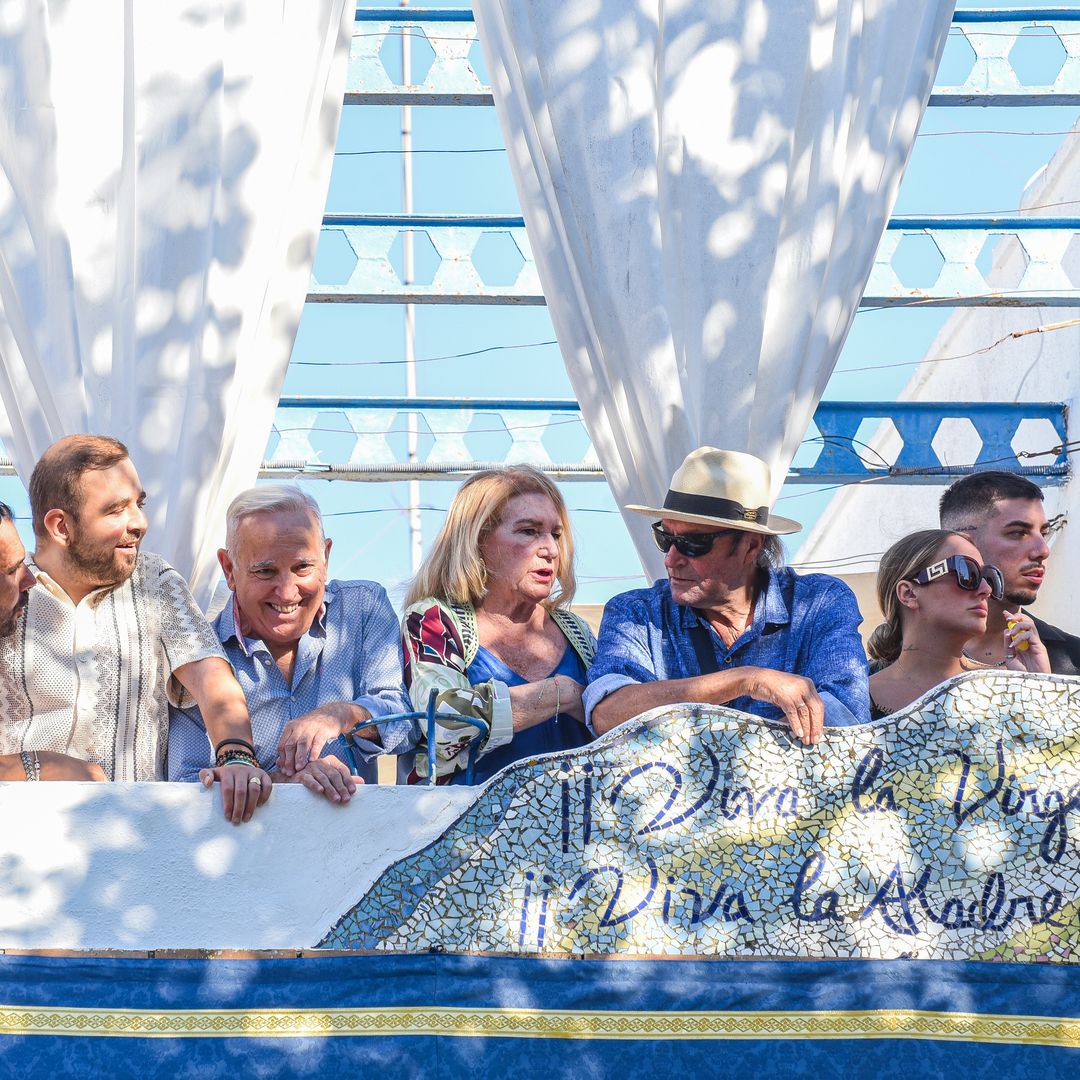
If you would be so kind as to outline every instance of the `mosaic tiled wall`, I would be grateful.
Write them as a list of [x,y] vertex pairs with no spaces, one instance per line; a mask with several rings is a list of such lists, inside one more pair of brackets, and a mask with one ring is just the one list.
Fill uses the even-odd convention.
[[803,748],[778,727],[723,708],[682,706],[659,709],[580,751],[528,761],[502,772],[439,841],[390,868],[319,944],[327,948],[409,951],[438,948],[513,953],[852,958],[905,956],[1074,962],[1080,945],[1080,822],[1072,815],[1080,803],[1080,679],[998,673],[962,676],[898,717],[855,728],[830,730],[819,748]]

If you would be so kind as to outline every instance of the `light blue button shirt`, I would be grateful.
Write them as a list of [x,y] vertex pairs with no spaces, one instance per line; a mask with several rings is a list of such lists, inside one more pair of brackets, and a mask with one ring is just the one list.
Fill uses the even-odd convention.
[[[367,709],[373,718],[412,710],[402,684],[402,655],[398,620],[382,586],[370,581],[331,581],[327,584],[323,607],[307,633],[300,640],[290,687],[262,640],[246,638],[237,627],[235,602],[228,604],[212,623],[246,697],[260,766],[269,771],[276,768],[277,746],[285,724],[325,703],[348,701]],[[198,770],[211,764],[212,749],[198,708],[183,710],[171,709],[168,754],[168,779],[175,781],[196,781]],[[382,746],[358,741],[359,774],[369,783],[377,780],[376,758],[380,753],[397,754],[413,748],[416,728],[410,721],[395,721],[381,727]],[[340,737],[327,744],[323,751],[349,763],[344,739]]]

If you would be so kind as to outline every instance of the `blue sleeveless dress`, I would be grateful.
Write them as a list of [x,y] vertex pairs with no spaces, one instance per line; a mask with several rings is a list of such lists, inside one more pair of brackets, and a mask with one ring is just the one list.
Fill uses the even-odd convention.
[[[515,735],[511,742],[478,759],[475,766],[473,781],[476,785],[485,781],[505,766],[522,759],[535,755],[580,747],[592,739],[584,725],[567,714],[549,719]],[[467,669],[467,677],[473,686],[494,678],[510,687],[524,685],[528,682],[484,647],[480,646],[474,659]],[[586,669],[572,646],[568,644],[560,661],[548,677],[565,676],[583,685],[586,681]],[[465,784],[465,771],[456,771],[450,782],[454,784]]]

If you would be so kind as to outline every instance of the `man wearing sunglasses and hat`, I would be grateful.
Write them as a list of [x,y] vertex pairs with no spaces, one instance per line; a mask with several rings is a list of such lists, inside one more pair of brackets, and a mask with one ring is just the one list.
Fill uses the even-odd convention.
[[853,592],[840,580],[823,574],[800,575],[783,565],[779,535],[799,531],[800,523],[772,514],[768,504],[771,485],[768,465],[752,455],[704,446],[690,453],[673,477],[663,507],[627,506],[630,510],[656,517],[652,533],[664,554],[668,580],[614,597],[606,606],[584,702],[588,724],[598,735],[654,707],[687,701],[725,705],[769,719],[785,719],[798,739],[809,745],[821,739],[823,726],[849,725],[869,720],[867,666],[858,629],[861,617]]

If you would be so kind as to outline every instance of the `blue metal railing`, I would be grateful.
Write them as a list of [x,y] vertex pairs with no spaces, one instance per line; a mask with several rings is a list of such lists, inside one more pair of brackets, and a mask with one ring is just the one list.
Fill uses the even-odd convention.
[[[543,305],[545,301],[522,215],[466,215],[332,214],[324,217],[323,238],[335,235],[339,250],[335,262],[317,260],[307,298],[311,303],[374,303]],[[862,307],[903,306],[1080,306],[1080,260],[1062,253],[1080,252],[1080,217],[1056,215],[1048,218],[1015,212],[1007,215],[941,215],[899,216],[890,220],[882,237],[861,303]],[[402,231],[426,235],[434,268],[428,281],[404,284],[393,263],[392,249]],[[897,272],[898,257],[912,237],[924,245],[915,281]],[[483,266],[477,266],[484,243],[500,248],[499,256],[484,250]],[[501,273],[493,275],[484,267],[499,266]]]
[[[1080,50],[1074,42],[1075,26],[1080,20],[1080,9],[1061,6],[1060,7],[988,8],[960,10],[953,13],[951,37],[965,40],[971,59],[962,83],[934,86],[929,106],[973,106],[1080,105]],[[470,54],[477,39],[471,9],[419,9],[384,7],[358,7],[355,18],[364,39],[353,51],[345,100],[365,104],[399,104],[403,103],[492,106],[492,91],[478,76]],[[427,38],[435,58],[422,83],[405,86],[393,81],[379,56],[383,38],[401,32],[406,26],[414,29],[417,37]],[[1044,56],[1043,84],[1033,84],[1014,69],[1013,50],[1031,26],[1039,30],[1035,37],[1057,40],[1057,65]],[[1047,41],[1043,50],[1054,47]],[[446,31],[456,24],[453,34]]]
[[[1065,408],[1059,404],[822,402],[815,417],[817,432],[805,442],[822,447],[812,464],[794,466],[787,480],[797,483],[843,483],[886,478],[920,484],[994,464],[1035,476],[1043,483],[1061,483],[1069,472]],[[349,461],[326,466],[295,432],[281,439],[290,452],[267,464],[273,476],[289,470],[350,479],[458,478],[486,465],[529,459],[564,479],[602,479],[602,472],[590,452],[581,460],[564,465],[547,460],[538,432],[551,416],[577,413],[573,400],[301,396],[281,399],[290,424],[304,416],[314,426],[317,410],[341,412],[357,436]],[[1080,278],[1061,251],[1080,251],[1080,218],[1021,214],[904,216],[889,221],[862,306],[947,305],[1080,306]],[[544,304],[521,215],[327,214],[323,233],[338,232],[357,259],[333,285],[313,280],[310,302],[517,304]],[[359,8],[346,101],[387,104],[492,104],[490,87],[483,85],[472,62],[479,50],[470,9]],[[935,86],[930,105],[1019,105],[1080,103],[1080,7],[969,8],[954,14],[952,36],[969,44],[973,61],[962,86]],[[429,42],[433,61],[421,84],[398,86],[383,65],[381,52],[388,38],[408,25]],[[1011,53],[1031,23],[1064,56],[1059,69],[1040,86],[1020,84]],[[391,246],[401,231],[425,232],[437,259],[430,283],[403,285],[389,258]],[[420,411],[428,417],[434,444],[425,462],[397,461],[387,441],[388,417]],[[477,413],[507,414],[510,447],[501,461],[477,461],[466,452],[464,430]],[[510,283],[488,284],[471,258],[479,241],[495,233],[518,248],[520,271]],[[978,444],[964,464],[942,463],[932,445],[943,421],[967,421]],[[858,434],[867,420],[893,425],[892,460],[881,458],[882,439],[860,444]],[[1028,420],[1045,424],[1045,443],[1014,451],[1020,425]],[[924,259],[896,256],[920,243]],[[524,416],[529,430],[514,430]]]
[[475,20],[471,8],[423,8],[375,7],[357,6],[355,20],[359,22],[376,22],[409,23],[420,21],[438,23],[471,23]]
[[[434,689],[429,694],[426,710],[389,715],[370,719],[362,727],[374,726],[379,727],[396,721],[423,722],[427,743],[428,771],[427,780],[430,785],[436,785],[436,756],[432,749],[436,744],[436,728],[438,720],[445,720],[471,727],[477,730],[464,751],[468,756],[465,774],[465,784],[473,785],[477,752],[489,729],[487,724],[478,719],[454,712],[438,712],[439,691]],[[354,731],[345,735],[346,751],[353,774],[358,776],[360,769],[356,754],[357,748]]]
[[[885,228],[892,230],[948,230],[969,229],[1010,231],[1023,230],[1059,230],[1080,231],[1080,216],[1027,216],[1020,214],[992,216],[968,215],[902,215],[891,218]],[[524,229],[526,224],[523,215],[479,215],[457,214],[435,215],[329,213],[323,216],[323,228],[351,226],[362,227],[393,227],[399,229],[422,229],[450,227],[480,229]]]
[[[579,415],[578,403],[571,399],[538,399],[439,397],[286,396],[281,399],[279,428],[286,433],[269,467],[348,479],[460,479],[479,469],[528,461],[566,480],[602,480],[602,470],[588,447],[575,462],[552,461],[540,435],[554,418]],[[1065,482],[1070,472],[1066,406],[1050,402],[823,402],[818,405],[809,436],[787,479],[789,483],[814,484],[859,482],[886,478],[911,483],[937,483],[942,476],[959,475],[977,468],[997,467],[1030,475],[1049,485]],[[309,440],[320,414],[329,411],[341,416],[342,431],[352,430],[356,440],[346,463],[323,466]],[[399,456],[405,447],[393,444],[393,421],[423,412],[431,432],[432,445],[419,462],[410,463]],[[494,416],[506,441],[500,460],[480,459],[469,443],[472,422],[480,414]],[[944,424],[966,423],[968,451],[961,453],[952,441],[951,460],[943,460],[935,446]],[[891,423],[894,434],[890,442],[859,435],[867,421],[874,430]],[[806,465],[797,463],[812,454],[820,446],[816,459]]]
[[902,215],[891,218],[886,227],[889,231],[935,231],[982,230],[998,232],[1035,231],[1057,230],[1075,232],[1080,232],[1080,217],[1058,216],[1027,216],[1019,214],[988,216],[974,215]]
[[[1048,7],[1034,6],[1025,8],[1007,8],[959,9],[955,10],[952,19],[953,24],[966,24],[1026,22],[1080,21],[1080,7]],[[463,13],[468,14],[468,9],[457,9]]]

